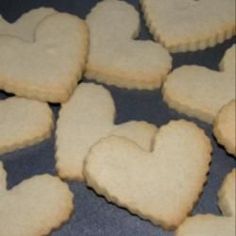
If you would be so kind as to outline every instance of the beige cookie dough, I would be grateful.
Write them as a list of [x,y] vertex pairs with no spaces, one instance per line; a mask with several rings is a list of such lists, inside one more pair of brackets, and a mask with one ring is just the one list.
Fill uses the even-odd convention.
[[22,182],[16,186],[9,190],[7,190],[6,183],[6,173],[1,162],[0,167],[0,194],[1,198],[0,205],[0,236],[40,236],[47,235],[54,229],[59,227],[63,223],[68,220],[73,209],[73,195],[68,186],[58,178],[47,174],[35,176]]
[[138,13],[133,6],[124,1],[112,0],[105,0],[98,3],[91,11],[86,20],[89,27],[90,35],[90,45],[88,61],[86,69],[86,77],[90,79],[94,79],[100,82],[130,89],[152,89],[159,88],[165,79],[167,74],[171,68],[171,58],[166,49],[159,44],[149,40],[135,40],[139,32],[140,25]]
[[235,0],[154,0],[140,0],[146,22],[156,41],[160,42],[173,53],[178,52],[195,51],[200,49],[204,49],[208,47],[212,47],[235,35]]
[[209,163],[211,160],[211,147],[210,142],[204,132],[193,123],[182,120],[178,121],[172,121],[168,124],[161,127],[156,135],[152,151],[144,150],[132,141],[122,137],[113,136],[100,140],[91,150],[85,161],[84,171],[86,182],[92,188],[99,194],[105,196],[107,200],[127,209],[132,213],[149,220],[155,224],[160,225],[166,229],[172,229],[180,225],[190,212],[202,191],[203,185],[207,178],[207,173],[209,169]]
[[70,100],[62,106],[57,123],[56,138],[56,166],[59,176],[63,178],[77,180],[84,180],[83,168],[84,166],[84,161],[91,147],[101,139],[113,134],[120,136],[124,136],[132,140],[146,150],[150,150],[152,147],[154,137],[157,131],[156,126],[143,122],[132,121],[118,125],[114,123],[116,112],[114,102],[109,91],[104,88],[103,86],[90,83],[81,83],[75,91]]
[[[16,37],[0,35],[0,89],[20,96],[54,103],[58,103],[65,102],[71,95],[82,75],[86,60],[88,43],[88,32],[85,22],[76,16],[64,13],[57,13],[46,17],[37,25],[34,34],[34,42],[26,41]],[[19,24],[20,19],[14,24]]]
[[227,50],[220,64],[220,71],[214,71],[201,66],[194,65],[190,66],[183,66],[173,71],[168,77],[163,87],[163,96],[169,107],[181,112],[209,123],[213,123],[214,120],[221,108],[235,98],[235,53],[236,48],[235,45]]
[[31,145],[35,144],[47,138],[51,135],[51,131],[53,126],[53,115],[51,110],[48,104],[42,102],[16,97],[12,97],[4,100],[0,100],[0,155],[11,151]]
[[236,192],[236,168],[232,172],[227,175],[223,183],[221,188],[218,193],[219,202],[218,203],[223,215],[224,216],[218,216],[209,214],[203,215],[198,215],[187,218],[185,222],[180,226],[176,232],[175,236],[200,236],[198,235],[205,236],[235,236],[236,231],[235,228],[235,210],[236,204],[235,206]]
[[10,23],[4,20],[4,19],[0,14],[0,35],[7,35],[20,38],[20,39],[33,42],[35,39],[35,31],[37,26],[45,17],[58,13],[57,11],[52,8],[41,7],[41,8],[31,10],[25,13],[17,20],[13,23]]
[[218,142],[224,146],[229,153],[234,155],[235,157],[236,155],[236,127],[235,123],[236,121],[236,116],[235,112],[236,108],[236,101],[232,99],[232,101],[223,107],[218,114],[214,122],[214,133]]

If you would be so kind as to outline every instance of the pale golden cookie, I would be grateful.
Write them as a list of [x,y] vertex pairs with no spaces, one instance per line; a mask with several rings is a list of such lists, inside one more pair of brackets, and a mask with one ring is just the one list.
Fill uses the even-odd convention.
[[214,125],[214,133],[216,137],[218,142],[224,146],[228,152],[236,156],[236,124],[235,126],[236,118],[235,110],[236,108],[236,101],[232,99],[232,101],[223,107],[218,114],[215,120]]
[[124,1],[112,0],[105,0],[98,3],[87,17],[86,21],[88,24],[90,32],[90,50],[86,72],[86,77],[95,80],[120,87],[142,89],[150,89],[159,88],[165,79],[167,74],[171,67],[171,58],[166,49],[165,49],[159,44],[149,40],[148,41],[134,40],[139,31],[139,17],[138,13],[133,6]]
[[16,149],[25,147],[39,142],[49,137],[53,126],[53,117],[52,112],[48,104],[37,101],[25,99],[23,98],[13,97],[5,100],[0,100],[0,154],[16,150]]
[[0,16],[0,35],[7,35],[15,37],[19,37],[19,38],[24,40],[33,42],[34,41],[36,26],[46,17],[54,14],[58,12],[53,9],[54,8],[50,8],[40,7],[42,8],[34,9],[32,10],[23,14],[17,21],[13,23],[9,23],[6,21]]
[[94,189],[99,194],[103,195],[109,200],[137,215],[167,229],[172,229],[178,226],[192,209],[194,204],[198,199],[199,195],[202,191],[203,185],[207,178],[207,173],[209,169],[209,163],[211,160],[211,145],[203,130],[199,128],[193,123],[181,120],[182,121],[173,121],[168,124],[161,127],[157,133],[152,153],[146,151],[133,142],[125,138],[114,136],[103,139],[94,146],[91,150],[85,161],[84,172],[87,184]]
[[140,0],[146,21],[149,28],[155,39],[160,42],[172,52],[176,52],[195,51],[200,49],[204,49],[208,47],[212,47],[235,35],[235,0],[160,0]]
[[163,96],[170,108],[174,108],[178,111],[197,118],[209,123],[212,123],[221,108],[235,98],[235,45],[226,51],[226,52],[220,65],[220,71],[215,71],[199,66],[194,65],[192,66],[183,66],[173,71],[168,77],[163,87]]
[[73,195],[68,186],[57,177],[54,177],[47,174],[35,176],[29,179],[24,181],[8,191],[6,185],[6,175],[1,162],[0,167],[0,184],[1,182],[0,191],[0,236],[40,236],[47,235],[54,229],[59,227],[64,222],[68,220],[73,209]]
[[62,106],[57,124],[56,137],[56,166],[59,176],[68,179],[84,180],[83,169],[84,161],[91,147],[102,138],[114,134],[121,136],[124,136],[132,140],[145,149],[150,151],[157,128],[153,125],[143,122],[132,121],[118,125],[114,124],[115,114],[116,114],[114,102],[108,90],[99,85],[88,83],[82,83],[77,88],[69,101]]
[[72,93],[81,77],[85,64],[86,56],[87,52],[88,36],[87,28],[85,22],[74,16],[64,13],[58,13],[44,18],[37,26],[35,30],[35,38],[34,42],[24,41],[16,37],[6,36],[0,36],[0,89],[20,96],[56,103],[65,102]]
[[219,206],[224,216],[218,216],[209,214],[203,215],[198,215],[191,217],[187,218],[185,222],[179,227],[176,233],[176,236],[235,236],[236,231],[235,228],[235,210],[236,204],[235,206],[236,192],[236,172],[235,168],[232,172],[227,175],[220,190],[218,194],[219,200]]

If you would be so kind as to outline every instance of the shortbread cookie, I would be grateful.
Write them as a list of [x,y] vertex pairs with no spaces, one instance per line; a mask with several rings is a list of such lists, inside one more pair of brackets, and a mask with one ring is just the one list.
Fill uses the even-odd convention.
[[236,110],[236,100],[232,100],[232,101],[223,107],[218,114],[214,123],[214,133],[216,137],[218,142],[224,146],[228,152],[236,156],[236,127],[235,123],[236,115],[235,108]]
[[176,236],[224,236],[235,236],[236,231],[235,226],[236,219],[235,218],[235,210],[236,204],[235,206],[236,192],[236,168],[231,173],[227,175],[220,190],[218,194],[219,200],[219,206],[224,216],[218,216],[209,214],[203,215],[198,215],[191,217],[187,218],[185,222],[180,226],[176,233]]
[[0,36],[0,89],[13,93],[17,95],[49,102],[63,102],[67,100],[76,86],[78,81],[81,77],[81,74],[84,67],[86,57],[88,40],[88,33],[85,23],[77,17],[64,13],[58,13],[44,18],[37,27],[35,33],[35,42],[27,42],[15,37],[5,36]]
[[151,32],[156,40],[159,41],[172,52],[176,52],[195,51],[200,49],[204,49],[208,47],[212,47],[221,42],[235,35],[235,0],[205,0],[201,1],[197,0],[140,0],[143,10],[145,18]]
[[84,179],[83,172],[83,166],[84,160],[91,146],[95,144],[100,139],[109,135],[114,134],[121,136],[124,136],[134,141],[146,150],[150,150],[157,128],[153,125],[143,122],[137,122],[133,121],[119,125],[114,125],[115,113],[115,106],[112,98],[110,94],[106,89],[99,85],[82,83],[77,88],[69,101],[63,105],[59,115],[59,119],[57,123],[56,138],[56,166],[59,176],[63,178],[82,180]]
[[123,138],[114,136],[105,138],[96,144],[91,150],[85,161],[84,172],[87,184],[94,189],[98,193],[104,195],[108,200],[128,209],[131,212],[138,215],[143,218],[151,220],[155,224],[159,224],[167,229],[172,229],[178,226],[185,218],[192,208],[202,190],[209,167],[209,163],[211,159],[211,146],[209,140],[201,129],[191,122],[183,121],[173,121],[162,127],[157,133],[153,151],[149,152],[145,151],[130,140]]
[[3,19],[0,14],[0,35],[7,35],[21,38],[22,39],[28,41],[34,41],[35,31],[37,25],[46,17],[53,14],[58,13],[52,8],[48,8],[42,7],[38,9],[34,9],[22,15],[20,19],[13,23],[9,23]]
[[73,195],[66,184],[62,182],[59,178],[51,176],[47,174],[36,176],[24,181],[13,188],[14,189],[7,190],[6,175],[1,162],[0,167],[0,199],[1,197],[0,206],[0,236],[39,236],[48,235],[52,229],[59,227],[64,222],[68,219],[73,209]]
[[0,154],[16,150],[16,149],[31,145],[41,141],[49,137],[53,126],[52,112],[48,105],[48,104],[37,101],[29,100],[22,98],[13,97],[5,100],[0,100]]
[[96,5],[87,18],[87,22],[90,30],[90,50],[86,72],[86,77],[95,80],[120,87],[142,89],[152,89],[160,87],[167,74],[171,67],[171,58],[166,49],[165,49],[160,45],[151,41],[146,41],[134,40],[139,31],[139,18],[138,13],[134,8],[134,7],[123,1],[113,0],[104,0]]
[[220,65],[220,71],[215,71],[199,66],[194,65],[192,66],[183,66],[173,71],[169,76],[163,87],[163,92],[164,100],[168,103],[169,107],[173,108],[190,116],[196,117],[208,123],[212,123],[222,106],[235,99],[235,53],[236,47],[232,46],[226,53]]

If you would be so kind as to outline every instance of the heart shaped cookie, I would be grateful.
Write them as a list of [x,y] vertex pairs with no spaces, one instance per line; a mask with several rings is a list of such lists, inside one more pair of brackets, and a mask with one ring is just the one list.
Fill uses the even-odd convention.
[[235,226],[235,210],[236,204],[235,206],[236,192],[236,168],[232,172],[227,175],[220,190],[218,194],[219,200],[219,206],[224,216],[218,216],[209,214],[205,215],[198,215],[191,217],[187,218],[185,222],[180,226],[176,233],[176,236],[200,236],[198,235],[205,236],[223,236],[221,235],[230,236],[235,236],[236,231]]
[[102,86],[89,83],[82,83],[77,88],[69,101],[63,105],[61,110],[60,110],[56,133],[56,167],[61,178],[84,180],[83,167],[85,158],[91,147],[102,138],[113,134],[126,137],[134,141],[146,150],[150,150],[157,128],[153,125],[143,122],[139,122],[133,121],[118,125],[114,125],[115,113],[115,106],[112,98],[109,92],[104,88]]
[[48,8],[42,7],[38,9],[34,9],[22,15],[17,21],[13,23],[9,23],[6,21],[0,16],[0,35],[7,35],[15,37],[19,37],[19,38],[24,40],[33,42],[34,40],[34,36],[35,30],[37,26],[44,18],[53,14],[58,13],[52,8]]
[[229,38],[235,35],[235,0],[224,0],[226,1],[218,0],[141,0],[141,3],[145,18],[151,32],[156,40],[159,41],[172,52],[177,52],[194,51],[214,46],[218,43],[220,43]]
[[101,82],[127,88],[146,89],[152,89],[160,87],[167,74],[171,67],[171,58],[166,49],[165,49],[160,45],[151,41],[146,41],[134,40],[139,31],[139,19],[138,13],[134,8],[134,7],[123,1],[111,0],[104,0],[96,5],[95,7],[88,16],[86,20],[88,24],[90,33],[90,50],[86,72],[86,77],[90,79],[94,79]]
[[222,106],[228,103],[233,99],[235,99],[235,53],[236,47],[234,46],[228,49],[220,65],[221,70],[218,72],[199,66],[183,66],[173,71],[168,77],[163,87],[163,92],[164,100],[168,103],[169,107],[173,108],[188,115],[196,117],[208,123],[212,123]]
[[218,142],[224,146],[228,152],[236,156],[236,126],[235,122],[236,116],[236,100],[232,100],[232,101],[223,107],[218,114],[214,122],[214,133],[216,137]]
[[62,182],[59,178],[51,176],[47,174],[36,176],[24,181],[12,189],[7,190],[6,183],[6,173],[3,168],[2,163],[0,163],[0,199],[1,197],[0,206],[0,236],[37,236],[48,235],[52,229],[59,227],[64,222],[68,219],[73,209],[73,195],[66,184]]
[[209,163],[211,159],[211,146],[209,140],[201,129],[191,122],[183,121],[173,121],[166,125],[161,127],[157,133],[153,151],[149,152],[145,151],[133,142],[123,138],[114,136],[106,138],[97,143],[91,150],[85,161],[84,172],[87,184],[96,190],[96,192],[105,196],[108,200],[113,202],[120,206],[127,208],[131,212],[162,226],[167,229],[172,229],[178,226],[185,218],[192,208],[202,190],[209,167]]
[[48,104],[37,101],[30,100],[22,98],[13,97],[5,100],[0,100],[0,154],[16,150],[16,149],[25,147],[39,142],[49,137],[53,126],[52,112],[48,105]]
[[85,23],[77,17],[68,14],[58,13],[44,18],[37,27],[35,33],[35,42],[27,42],[15,37],[5,36],[0,36],[0,62],[1,66],[0,71],[0,89],[13,93],[17,95],[49,102],[63,102],[67,100],[76,86],[77,82],[80,78],[84,67],[87,52],[88,34]]

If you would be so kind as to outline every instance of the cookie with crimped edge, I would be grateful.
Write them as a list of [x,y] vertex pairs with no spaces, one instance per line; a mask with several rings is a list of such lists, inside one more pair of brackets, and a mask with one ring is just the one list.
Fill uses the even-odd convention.
[[13,23],[10,23],[4,20],[4,19],[0,14],[0,35],[7,35],[15,37],[18,37],[23,40],[28,41],[34,41],[34,35],[36,27],[44,18],[53,14],[57,13],[57,11],[52,8],[41,7],[41,8],[30,10],[30,11],[23,14],[18,20]]
[[88,40],[88,33],[86,23],[76,16],[64,13],[57,13],[46,17],[38,24],[35,30],[35,38],[34,42],[25,41],[16,37],[6,36],[0,36],[0,65],[0,89],[13,93],[19,96],[56,103],[65,102],[72,93],[81,77],[85,64],[87,54]]
[[73,195],[67,184],[61,181],[58,177],[54,177],[48,174],[38,175],[26,180],[9,190],[7,190],[6,177],[6,173],[3,167],[2,163],[0,163],[0,194],[1,198],[0,205],[0,236],[40,236],[47,235],[54,229],[59,227],[63,223],[68,220],[74,207],[73,204]]
[[152,41],[146,41],[134,40],[138,34],[139,30],[139,17],[138,13],[133,6],[124,1],[112,0],[104,0],[95,6],[87,17],[86,21],[89,27],[90,35],[90,51],[88,59],[88,63],[86,69],[86,77],[95,80],[120,87],[142,89],[152,89],[160,87],[171,67],[171,58],[166,49],[165,49],[159,44]]
[[195,51],[200,49],[204,49],[208,47],[212,47],[235,35],[235,0],[207,0],[203,1],[193,0],[140,0],[146,22],[156,41],[160,42],[173,53],[178,52]]
[[220,71],[214,71],[201,66],[194,65],[190,66],[183,66],[170,73],[162,89],[164,99],[170,107],[178,111],[197,118],[206,122],[212,123],[221,108],[235,98],[235,53],[236,47],[235,45],[226,51],[220,65]]
[[214,134],[218,142],[224,146],[229,153],[234,155],[235,157],[236,155],[236,127],[235,123],[236,115],[235,109],[236,111],[236,100],[232,100],[231,102],[224,106],[223,107],[218,114],[214,122]]
[[236,168],[232,172],[227,175],[219,192],[218,193],[218,204],[224,216],[218,216],[210,214],[202,215],[198,215],[187,218],[185,222],[180,226],[176,232],[175,236],[200,236],[198,235],[205,236],[235,236],[236,231],[235,228],[235,215],[236,183]]
[[84,172],[87,184],[94,189],[97,193],[105,196],[107,200],[127,209],[131,212],[158,225],[160,225],[166,229],[173,229],[183,222],[188,213],[192,210],[194,204],[198,199],[208,175],[209,163],[211,160],[211,145],[209,140],[202,129],[199,128],[193,123],[181,120],[179,121],[172,121],[168,124],[161,127],[156,135],[154,144],[151,152],[146,151],[133,142],[125,138],[114,136],[103,139],[90,149],[90,152],[85,161]]
[[16,97],[12,97],[4,100],[0,100],[0,154],[6,153],[21,148],[38,143],[47,138],[51,135],[51,131],[53,126],[53,117],[52,112],[50,108],[47,103]]
[[116,114],[114,102],[109,91],[104,88],[100,85],[96,85],[91,83],[81,83],[78,87],[68,102],[62,105],[57,123],[56,138],[56,166],[59,176],[66,179],[80,180],[84,180],[83,169],[84,161],[88,152],[91,147],[102,138],[114,134],[126,137],[134,141],[146,150],[150,150],[152,146],[154,136],[157,130],[156,126],[143,122],[132,121],[118,125],[114,124],[115,116]]

